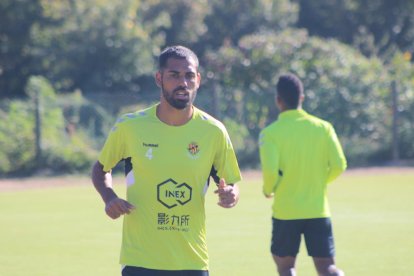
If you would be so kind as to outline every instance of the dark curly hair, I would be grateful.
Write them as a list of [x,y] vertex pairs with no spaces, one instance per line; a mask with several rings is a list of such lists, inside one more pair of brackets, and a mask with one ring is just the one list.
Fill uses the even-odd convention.
[[287,73],[280,76],[277,83],[276,92],[277,94],[282,100],[285,104],[287,108],[292,109],[296,109],[299,105],[300,97],[304,94],[303,85],[300,79],[296,75],[291,73]]
[[160,70],[164,69],[167,63],[168,59],[172,58],[181,59],[187,59],[187,60],[191,59],[195,60],[197,71],[199,66],[199,61],[197,56],[193,51],[188,48],[187,48],[183,46],[177,45],[175,46],[170,46],[164,49],[161,53],[158,59],[158,64],[159,70]]

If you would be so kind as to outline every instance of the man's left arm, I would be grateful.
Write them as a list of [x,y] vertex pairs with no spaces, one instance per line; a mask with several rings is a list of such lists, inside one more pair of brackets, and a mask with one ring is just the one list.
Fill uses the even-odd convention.
[[[224,208],[231,208],[235,206],[238,202],[239,198],[239,187],[235,183],[241,180],[241,175],[236,155],[231,141],[226,129],[224,128],[221,133],[222,135],[219,140],[217,144],[215,157],[213,165],[212,174],[218,188],[214,193],[218,194],[219,200],[218,205]],[[229,183],[228,185],[227,180]]]
[[331,182],[339,176],[345,170],[347,166],[347,162],[341,145],[336,133],[333,127],[330,124],[328,142],[329,166],[328,183]]

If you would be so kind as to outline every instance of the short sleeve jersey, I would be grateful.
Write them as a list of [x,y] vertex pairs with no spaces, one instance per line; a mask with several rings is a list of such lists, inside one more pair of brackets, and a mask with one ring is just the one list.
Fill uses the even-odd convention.
[[99,159],[105,171],[109,171],[122,159],[130,160],[133,169],[127,173],[127,200],[137,208],[131,214],[124,216],[123,233],[120,264],[165,270],[208,270],[208,256],[206,242],[205,217],[205,196],[211,175],[216,183],[220,178],[224,178],[228,184],[240,181],[241,177],[235,153],[227,132],[223,124],[206,113],[194,107],[192,119],[183,126],[170,126],[160,121],[156,115],[156,105],[145,110],[122,116],[113,127],[101,152]]

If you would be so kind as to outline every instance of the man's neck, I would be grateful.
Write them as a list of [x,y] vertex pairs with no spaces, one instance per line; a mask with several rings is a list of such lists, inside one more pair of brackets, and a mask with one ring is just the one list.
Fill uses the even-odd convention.
[[192,118],[193,112],[193,107],[192,105],[180,110],[173,107],[166,103],[161,103],[157,105],[156,114],[159,120],[170,126],[180,126],[185,124]]
[[287,111],[296,110],[301,110],[302,108],[301,104],[300,106],[299,106],[296,108],[286,108],[284,107],[280,109],[280,113]]

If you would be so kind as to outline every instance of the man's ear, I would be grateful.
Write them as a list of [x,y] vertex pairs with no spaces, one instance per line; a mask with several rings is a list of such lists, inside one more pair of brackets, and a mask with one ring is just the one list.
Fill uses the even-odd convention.
[[278,107],[282,102],[282,99],[280,98],[281,97],[276,94],[275,97],[275,102]]
[[305,96],[303,93],[301,94],[300,95],[299,101],[300,105],[302,104],[305,98]]
[[197,86],[197,90],[199,88],[201,84],[201,79],[202,81],[201,76],[201,75],[198,71],[197,73],[197,82],[198,80]]
[[285,108],[284,103],[281,97],[276,94],[275,97],[275,101],[276,107],[280,110],[278,111],[283,111]]
[[155,75],[155,80],[156,84],[158,87],[162,87],[162,73],[159,71],[157,71]]

